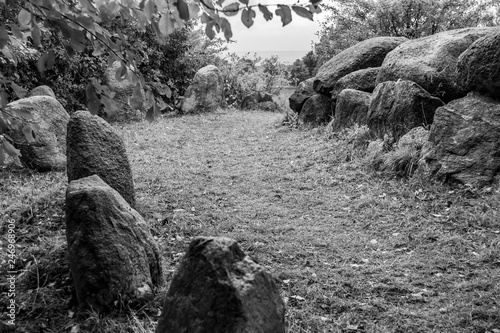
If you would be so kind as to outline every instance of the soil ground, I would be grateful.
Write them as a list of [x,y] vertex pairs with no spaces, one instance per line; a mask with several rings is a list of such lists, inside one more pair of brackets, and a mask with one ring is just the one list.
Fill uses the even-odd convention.
[[[453,188],[418,179],[406,180],[375,172],[364,162],[363,153],[355,150],[345,137],[328,138],[322,129],[304,130],[275,126],[283,115],[256,111],[223,110],[212,114],[165,118],[153,124],[141,123],[117,126],[127,145],[135,181],[138,210],[149,223],[163,254],[166,280],[170,280],[191,239],[198,235],[231,237],[237,240],[245,252],[270,271],[276,279],[286,304],[287,332],[500,332],[500,191],[496,188],[475,189],[468,187]],[[7,235],[7,222],[14,221],[16,233],[16,318],[17,332],[153,332],[168,283],[150,305],[110,318],[97,313],[77,311],[65,252],[64,193],[68,181],[64,173],[39,174],[20,169],[0,170],[2,234]],[[7,283],[4,278],[1,282],[2,320],[6,321]],[[6,276],[8,253],[2,250],[0,276]],[[7,241],[2,237],[2,248],[6,249]]]

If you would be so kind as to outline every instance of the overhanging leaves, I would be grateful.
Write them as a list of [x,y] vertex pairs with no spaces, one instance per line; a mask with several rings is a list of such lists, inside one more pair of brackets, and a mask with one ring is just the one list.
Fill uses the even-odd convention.
[[225,15],[231,17],[229,16],[234,16],[238,14],[240,4],[236,2],[229,5],[225,6],[222,10]]
[[8,43],[10,40],[10,38],[4,25],[1,25],[0,28],[0,49],[4,48]]
[[11,82],[11,87],[18,98],[24,98],[27,94],[27,90],[25,89],[13,82]]
[[100,109],[101,105],[101,103],[97,95],[94,87],[92,83],[88,83],[86,88],[87,106],[88,109],[91,114],[96,115],[97,115]]
[[115,114],[118,109],[118,107],[114,101],[110,98],[106,96],[102,96],[101,98],[101,102],[104,106],[104,110],[106,113],[107,117],[111,117]]
[[251,8],[244,8],[242,12],[241,19],[244,25],[248,28],[250,28],[254,23],[254,19],[256,16],[256,15],[255,11]]
[[231,26],[228,20],[222,17],[221,19],[220,17],[220,26],[224,34],[225,37],[228,42],[233,35],[232,31]]
[[214,22],[216,21],[211,21],[207,23],[205,28],[205,32],[208,38],[212,40],[214,37],[215,39],[215,34],[214,27],[216,23]]
[[13,146],[8,140],[4,139],[3,140],[2,144],[4,149],[4,150],[9,156],[14,157],[21,156],[21,155],[20,151]]
[[159,27],[161,34],[165,37],[169,35],[174,32],[175,28],[173,24],[173,22],[170,18],[168,14],[164,13],[160,19],[159,23]]
[[0,90],[0,108],[4,110],[8,103],[8,96],[4,89]]
[[258,6],[259,9],[262,13],[266,21],[272,20],[273,16],[273,14],[269,11],[267,7],[260,4]]
[[312,21],[313,21],[313,14],[308,10],[303,7],[297,6],[292,6],[292,10],[298,15],[302,17],[306,18]]
[[50,50],[50,51],[45,53],[38,59],[37,64],[37,68],[42,75],[44,71],[50,69],[54,66],[55,62],[55,58],[56,56],[54,50]]
[[24,9],[21,9],[17,17],[19,22],[21,26],[28,26],[30,23],[32,19],[32,14]]
[[186,21],[189,20],[190,16],[190,13],[189,8],[187,4],[184,0],[177,0],[176,4],[177,10],[178,8],[179,15],[181,19]]
[[277,8],[275,12],[279,17],[280,15],[283,26],[285,26],[291,22],[292,20],[291,11],[290,7],[289,7],[285,5],[278,5],[278,10]]

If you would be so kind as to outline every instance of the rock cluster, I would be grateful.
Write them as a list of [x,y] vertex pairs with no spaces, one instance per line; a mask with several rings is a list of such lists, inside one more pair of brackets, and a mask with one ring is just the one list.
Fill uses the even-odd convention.
[[334,131],[341,131],[355,124],[368,126],[372,136],[390,145],[396,145],[399,139],[416,127],[430,129],[429,140],[422,149],[423,157],[419,163],[419,172],[444,180],[482,186],[498,179],[500,174],[497,157],[499,153],[495,147],[500,146],[500,139],[496,137],[500,103],[500,27],[479,27],[452,30],[413,40],[402,38],[382,37],[365,40],[339,53],[321,67],[315,77],[301,83],[289,100],[291,109],[297,112],[301,124],[318,125],[333,116],[330,128]]

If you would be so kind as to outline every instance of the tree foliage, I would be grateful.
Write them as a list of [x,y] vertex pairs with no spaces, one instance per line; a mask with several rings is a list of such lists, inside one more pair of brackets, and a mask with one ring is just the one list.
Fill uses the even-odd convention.
[[[199,20],[204,26],[204,30],[209,39],[213,39],[221,32],[228,41],[233,35],[230,22],[226,17],[240,14],[242,22],[248,27],[252,26],[258,10],[266,20],[271,20],[274,16],[269,7],[259,4],[250,4],[248,0],[231,1],[219,0],[25,0],[0,0],[0,41],[1,61],[16,66],[20,64],[19,53],[24,54],[26,49],[34,48],[40,52],[37,61],[37,69],[41,74],[53,69],[58,59],[57,48],[46,48],[45,38],[57,40],[61,55],[70,59],[90,49],[92,57],[104,56],[109,67],[118,60],[121,64],[116,72],[116,78],[120,80],[127,78],[129,72],[134,73],[136,87],[129,101],[134,108],[147,110],[147,118],[151,120],[159,115],[161,107],[155,97],[160,91],[166,96],[172,95],[171,87],[163,81],[156,85],[139,71],[148,67],[142,66],[146,44],[138,43],[128,29],[111,29],[117,20],[133,25],[134,30],[144,33],[151,32],[159,42],[163,42],[178,29],[185,28],[190,19]],[[11,89],[20,98],[24,97],[26,90],[16,83],[16,78],[2,72],[0,77],[0,162],[5,161],[7,155],[17,159],[20,153],[12,149],[12,139],[5,133],[20,124],[24,127],[33,129],[23,117],[7,107],[9,100],[7,90]],[[88,110],[94,114],[98,113],[103,104],[110,113],[115,107],[110,90],[96,80],[89,77],[85,86],[85,92]],[[310,0],[306,4],[277,5],[274,14],[280,18],[284,26],[291,22],[292,14],[309,19],[320,10],[318,6],[319,0]]]
[[328,15],[319,33],[320,40],[315,46],[315,51],[318,57],[318,65],[322,64],[341,51],[365,39],[378,36],[402,36],[412,39],[434,34],[438,32],[465,27],[482,26],[491,26],[499,24],[500,3],[496,0],[443,0],[439,1],[427,0],[338,0],[334,2],[323,5]]
[[282,86],[287,85],[286,73],[285,66],[280,63],[277,56],[273,56],[269,58],[263,59],[254,55],[253,57],[248,53],[243,56],[239,56],[233,53],[220,61],[217,65],[221,71],[221,73],[224,83],[224,89],[225,101],[228,106],[239,107],[246,96],[256,92],[276,94],[282,89]]
[[301,82],[311,77],[307,68],[302,59],[296,59],[289,68],[289,79],[292,84],[296,85]]
[[310,51],[300,59],[296,59],[293,64],[289,68],[289,79],[292,84],[296,85],[301,82],[316,75],[317,67],[317,55],[312,51]]

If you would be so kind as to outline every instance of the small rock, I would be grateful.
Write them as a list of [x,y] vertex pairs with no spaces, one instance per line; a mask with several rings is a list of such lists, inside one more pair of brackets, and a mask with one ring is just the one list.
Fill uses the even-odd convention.
[[276,333],[285,332],[284,317],[284,304],[279,295],[279,290],[270,274],[263,268],[243,253],[236,241],[226,238],[197,237],[191,243],[188,250],[172,280],[170,287],[165,297],[164,307],[155,333],[189,332],[228,333],[263,332]]

